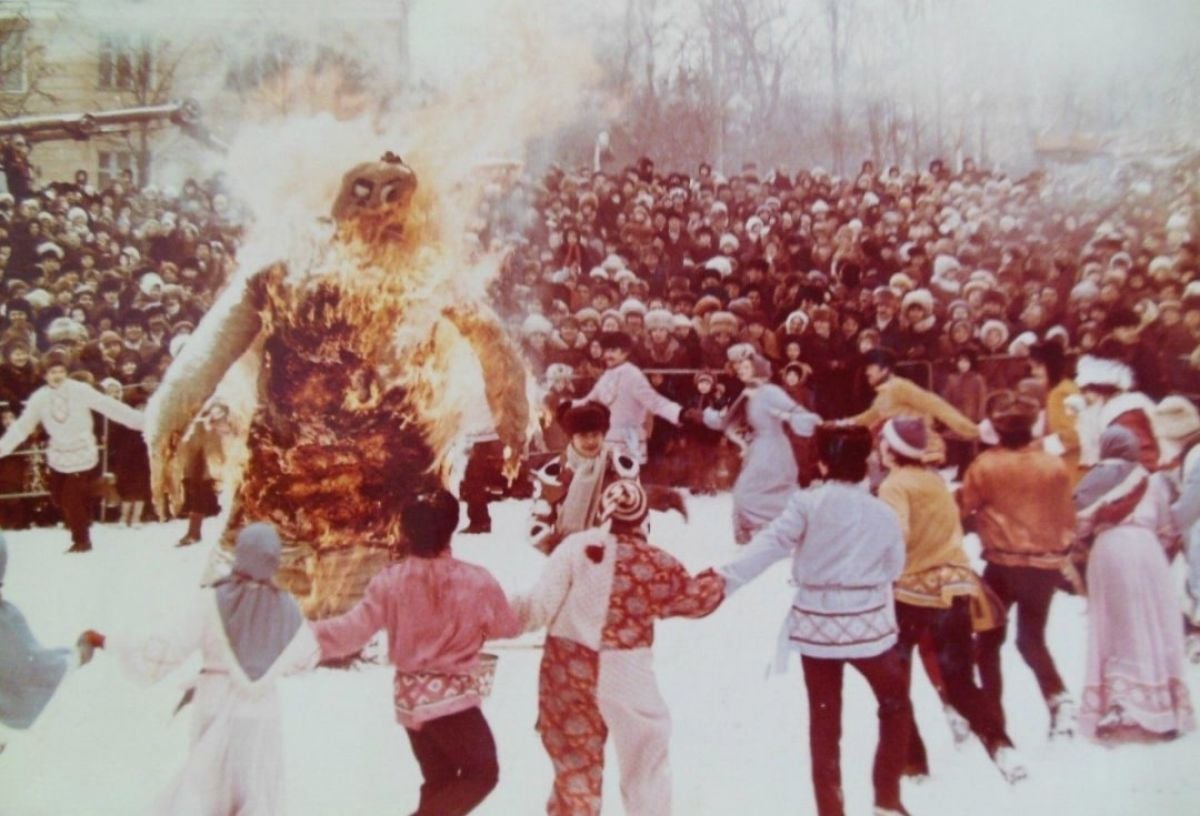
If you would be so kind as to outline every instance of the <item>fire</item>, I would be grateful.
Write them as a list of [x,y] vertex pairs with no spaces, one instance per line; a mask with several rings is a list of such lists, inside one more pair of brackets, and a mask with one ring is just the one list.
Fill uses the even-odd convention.
[[514,474],[530,422],[524,365],[493,313],[473,295],[495,266],[495,259],[471,264],[453,243],[441,239],[434,196],[421,191],[380,208],[370,207],[344,215],[330,241],[308,263],[278,264],[249,279],[246,294],[263,317],[263,366],[259,382],[260,401],[249,431],[250,459],[237,493],[225,544],[246,521],[267,519],[277,525],[290,551],[281,579],[314,618],[342,612],[360,596],[371,576],[403,547],[399,511],[414,493],[439,485],[452,487],[465,462],[465,429],[487,424],[487,405],[494,428],[511,451],[510,470]]

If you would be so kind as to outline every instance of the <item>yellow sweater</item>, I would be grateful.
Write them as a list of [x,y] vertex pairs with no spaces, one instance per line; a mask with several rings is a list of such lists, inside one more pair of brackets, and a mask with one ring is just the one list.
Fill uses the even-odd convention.
[[899,518],[906,546],[906,562],[904,570],[896,585],[896,599],[902,602],[925,606],[948,607],[954,596],[972,594],[976,591],[976,582],[963,546],[963,534],[958,506],[942,477],[934,470],[911,466],[893,469],[880,485],[879,498],[891,507]]

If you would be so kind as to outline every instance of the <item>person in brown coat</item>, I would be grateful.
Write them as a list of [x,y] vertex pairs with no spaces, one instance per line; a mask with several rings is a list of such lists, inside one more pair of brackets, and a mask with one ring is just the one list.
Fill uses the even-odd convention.
[[[1020,397],[1008,405],[997,405],[991,418],[1001,444],[979,455],[968,469],[959,495],[963,519],[973,522],[981,540],[986,567],[982,579],[1007,607],[1017,606],[1017,648],[1034,673],[1051,713],[1051,736],[1072,736],[1075,728],[1076,707],[1065,688],[1045,641],[1045,629],[1053,596],[1068,562],[1074,531],[1075,517],[1070,476],[1062,459],[1033,444],[1032,429],[1039,407]],[[984,692],[999,706],[1002,697],[1001,648],[1008,630],[1005,625],[979,635],[977,659]]]

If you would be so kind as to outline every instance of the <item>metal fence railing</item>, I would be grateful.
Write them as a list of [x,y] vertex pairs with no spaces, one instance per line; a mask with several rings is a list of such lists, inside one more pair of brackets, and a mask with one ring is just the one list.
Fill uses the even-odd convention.
[[[18,490],[6,489],[4,485],[0,485],[0,501],[12,501],[24,499],[37,499],[49,497],[46,455],[46,446],[40,444],[15,450],[7,459],[19,460],[23,458],[28,460],[27,468],[22,469],[24,478],[22,488]],[[109,473],[109,434],[110,422],[108,418],[101,415],[97,441],[100,460],[100,474]],[[134,385],[127,385],[121,390],[126,391],[141,387]]]

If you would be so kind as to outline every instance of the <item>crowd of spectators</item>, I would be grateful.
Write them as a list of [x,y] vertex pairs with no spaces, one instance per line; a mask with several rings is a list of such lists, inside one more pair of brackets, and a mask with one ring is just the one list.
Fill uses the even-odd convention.
[[[77,170],[73,180],[37,184],[26,139],[18,135],[2,148],[8,192],[0,194],[0,418],[6,428],[42,381],[38,360],[53,348],[66,352],[72,376],[121,397],[132,406],[143,404],[230,274],[244,220],[216,178],[203,183],[190,179],[179,189],[138,186],[129,170],[101,188],[93,186],[86,171]],[[38,472],[25,457],[13,457],[0,464],[0,493],[39,492]],[[133,460],[136,471],[127,481],[138,484],[139,501],[147,488],[138,451],[111,451],[116,464]],[[29,521],[26,507],[8,522],[20,526]],[[11,516],[16,504],[7,503],[0,510]]]
[[[1199,263],[1200,161],[1126,171],[1108,199],[1073,197],[1053,178],[1038,171],[1018,179],[964,160],[957,171],[938,160],[919,173],[864,162],[856,176],[836,177],[820,169],[760,171],[752,162],[726,177],[704,163],[693,173],[663,172],[645,157],[620,170],[562,169],[489,187],[474,228],[481,247],[508,251],[492,294],[548,395],[548,419],[556,402],[585,392],[605,366],[598,336],[605,331],[625,331],[634,338],[634,361],[650,372],[653,385],[684,406],[719,407],[740,387],[730,373],[727,349],[747,342],[774,364],[774,377],[795,399],[829,420],[861,412],[873,397],[863,375],[865,354],[880,347],[895,353],[898,372],[945,397],[973,421],[982,420],[986,392],[1015,386],[1028,375],[1027,356],[1037,344],[1059,343],[1069,357],[1100,348],[1122,356],[1136,373],[1138,388],[1157,400],[1169,392],[1200,393],[1193,357],[1200,343]],[[28,147],[18,139],[4,149],[10,193],[0,195],[0,398],[8,422],[39,383],[36,356],[57,345],[69,352],[75,377],[120,384],[133,404],[144,399],[232,270],[243,219],[218,182],[187,182],[178,190],[135,185],[130,174],[96,190],[83,170],[69,183],[33,184],[29,178]],[[652,453],[679,444],[666,426],[652,438]]]

